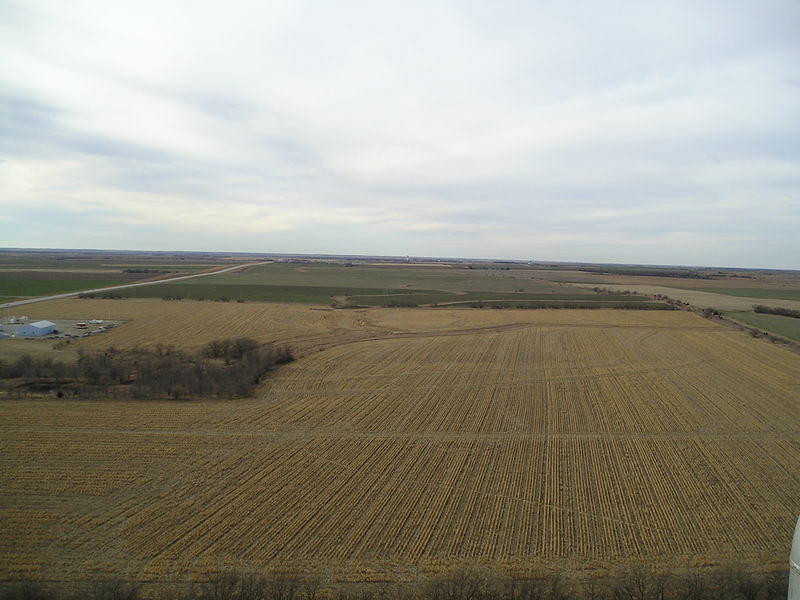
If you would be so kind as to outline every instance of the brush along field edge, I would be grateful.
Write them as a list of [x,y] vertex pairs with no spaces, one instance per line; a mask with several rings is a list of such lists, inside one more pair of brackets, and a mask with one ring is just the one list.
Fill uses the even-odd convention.
[[[395,337],[338,345],[281,368],[256,400],[182,403],[25,401],[2,403],[0,494],[0,576],[69,579],[124,573],[139,580],[192,579],[223,565],[262,569],[282,565],[356,581],[397,579],[467,563],[492,563],[519,575],[545,568],[613,569],[637,561],[709,565],[748,557],[767,564],[783,564],[800,494],[800,430],[797,414],[799,356],[685,313],[636,314],[618,311],[507,311],[467,313],[400,310],[372,313],[334,312],[303,322],[315,335],[326,328],[363,327]],[[301,324],[292,322],[291,311],[277,319],[286,335],[299,335]]]

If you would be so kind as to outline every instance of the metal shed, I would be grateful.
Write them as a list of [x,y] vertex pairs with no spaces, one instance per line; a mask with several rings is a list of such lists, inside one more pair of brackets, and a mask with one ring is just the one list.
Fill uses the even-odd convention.
[[54,333],[55,329],[55,324],[49,321],[44,320],[26,324],[18,328],[16,334],[19,337],[36,337],[48,335]]

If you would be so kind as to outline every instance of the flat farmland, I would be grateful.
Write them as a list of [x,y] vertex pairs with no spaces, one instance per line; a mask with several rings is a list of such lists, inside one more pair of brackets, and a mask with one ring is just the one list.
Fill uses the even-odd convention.
[[410,288],[430,290],[511,292],[520,289],[528,293],[575,292],[572,288],[565,288],[550,282],[527,280],[514,281],[495,275],[508,273],[501,270],[476,270],[451,266],[441,267],[389,266],[383,267],[362,265],[356,266],[310,264],[302,265],[274,263],[250,268],[245,272],[224,274],[214,278],[215,283],[231,285],[268,285],[315,286],[345,286],[353,288],[377,288],[399,291]]
[[[559,317],[551,311],[472,310],[418,309],[338,310],[309,305],[268,303],[231,303],[134,299],[115,300],[97,299],[63,299],[25,306],[25,312],[32,319],[95,319],[125,321],[123,325],[103,334],[73,342],[70,347],[100,350],[110,347],[125,348],[171,344],[184,349],[196,349],[212,340],[229,337],[248,336],[260,341],[309,345],[313,348],[321,342],[336,344],[356,338],[380,336],[393,333],[416,332],[494,327],[520,322],[541,323],[551,322],[553,318],[578,325],[607,321],[611,318],[606,310],[601,316],[593,316],[594,311],[572,311]],[[651,313],[614,317],[628,323],[658,323],[660,317]],[[20,340],[2,340],[0,350],[18,345]],[[14,314],[11,309],[5,309],[3,316]],[[49,348],[52,342],[44,339],[43,343]]]
[[[712,565],[747,559],[783,566],[800,496],[800,421],[798,414],[800,356],[684,312],[572,311],[474,311],[410,309],[312,314],[349,315],[334,323],[310,323],[306,335],[363,327],[372,337],[330,344],[279,370],[254,400],[194,402],[5,401],[0,404],[0,578],[27,576],[59,580],[123,576],[143,581],[190,580],[226,565],[253,568],[284,567],[350,581],[410,580],[466,563],[490,564],[520,576],[543,569],[614,570],[633,563]],[[295,306],[275,322],[289,322]]]
[[[609,301],[591,291],[561,284],[523,279],[477,275],[478,271],[461,267],[384,267],[337,264],[314,264],[273,263],[251,267],[242,271],[217,275],[200,281],[194,280],[130,289],[118,292],[121,296],[144,298],[169,298],[312,303],[328,305],[336,299],[340,301],[347,297],[357,297],[359,304],[380,305],[391,300],[420,303],[443,302],[485,298],[492,299],[520,299],[531,294],[553,300],[567,296],[571,299]],[[506,273],[503,269],[491,272]]]
[[785,337],[800,342],[800,319],[786,316],[771,314],[751,312],[728,312],[726,315],[741,322]]
[[121,271],[100,270],[94,271],[0,271],[0,295],[6,300],[17,298],[40,296],[136,282],[154,276],[152,273],[125,273]]
[[667,287],[662,285],[628,285],[606,284],[602,287],[617,291],[628,290],[637,293],[647,295],[653,295],[658,294],[666,296],[703,308],[709,307],[725,311],[748,311],[756,304],[760,304],[772,307],[782,307],[794,309],[800,309],[800,300],[770,298],[767,291],[762,297],[749,297],[737,295],[730,295],[719,292],[707,292],[700,288],[690,289],[683,289]]
[[[800,274],[796,271],[779,271],[757,270],[746,272],[745,276],[729,273],[725,275],[717,272],[710,278],[675,277],[603,273],[596,270],[590,271],[554,269],[518,268],[503,272],[495,270],[483,271],[482,274],[499,277],[513,277],[523,279],[532,279],[544,282],[563,282],[582,283],[602,286],[606,284],[628,285],[659,286],[688,289],[696,289],[710,288],[720,290],[756,290],[763,293],[772,291],[778,294],[800,290]],[[781,295],[765,296],[781,298]],[[733,293],[729,291],[720,291],[720,293]]]
[[800,289],[775,289],[753,288],[704,288],[703,291],[726,295],[753,298],[763,298],[785,300],[800,301]]
[[170,274],[183,274],[193,271],[203,271],[218,267],[229,266],[233,263],[229,258],[195,257],[190,261],[184,256],[157,253],[103,252],[14,251],[0,250],[0,298],[3,302],[35,297],[127,284],[163,277]]
[[316,310],[309,306],[257,303],[247,304],[144,299],[106,300],[100,299],[63,299],[25,306],[29,318],[62,318],[115,320],[124,321],[124,325],[100,335],[74,342],[73,346],[89,349],[103,349],[108,347],[127,348],[160,344],[171,344],[184,349],[195,349],[214,339],[242,336],[252,337],[261,342],[290,341],[294,339],[331,333],[340,330],[354,331],[359,329],[359,317],[350,311]]

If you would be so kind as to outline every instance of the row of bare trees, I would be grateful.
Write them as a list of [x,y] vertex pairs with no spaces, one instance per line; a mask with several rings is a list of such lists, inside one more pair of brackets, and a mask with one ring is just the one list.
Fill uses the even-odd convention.
[[754,312],[758,313],[771,314],[796,318],[800,318],[800,310],[781,307],[772,307],[761,305],[755,305],[753,308]]
[[113,581],[86,584],[76,589],[59,588],[30,582],[20,582],[0,588],[0,600],[139,600],[143,597],[168,600],[785,600],[787,592],[787,578],[785,573],[767,573],[744,569],[697,571],[676,575],[644,568],[639,568],[610,579],[586,579],[580,582],[570,581],[558,575],[524,580],[506,580],[478,569],[459,570],[442,579],[420,584],[330,587],[321,585],[319,580],[283,574],[260,574],[227,572],[209,577],[205,582],[186,586],[145,590],[135,582]]
[[80,352],[77,361],[73,364],[46,358],[24,355],[9,363],[0,363],[0,378],[11,393],[36,390],[65,388],[80,396],[110,395],[137,398],[170,398],[178,400],[187,398],[249,396],[264,377],[278,365],[293,360],[292,348],[259,343],[249,338],[236,338],[211,342],[199,353],[193,354],[168,346],[158,345],[153,348],[125,350],[108,349],[104,352]]

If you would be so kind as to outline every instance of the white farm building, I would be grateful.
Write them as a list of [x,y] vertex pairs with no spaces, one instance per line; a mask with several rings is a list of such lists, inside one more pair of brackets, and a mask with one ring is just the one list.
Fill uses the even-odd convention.
[[55,324],[49,321],[44,320],[26,324],[17,329],[16,334],[19,337],[36,337],[43,336],[54,333],[55,329]]

